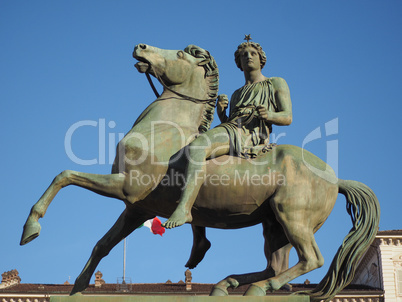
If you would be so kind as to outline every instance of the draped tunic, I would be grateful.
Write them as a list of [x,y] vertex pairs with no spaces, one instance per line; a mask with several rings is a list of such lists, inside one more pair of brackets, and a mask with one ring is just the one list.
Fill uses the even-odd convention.
[[229,118],[217,127],[223,127],[227,130],[230,140],[230,146],[232,151],[239,156],[247,158],[258,156],[254,148],[259,145],[267,145],[269,142],[269,135],[272,131],[272,124],[257,118],[256,107],[261,106],[265,107],[269,112],[275,112],[278,110],[273,91],[273,86],[271,80],[267,78],[263,81],[243,86],[234,92],[231,98],[230,103]]

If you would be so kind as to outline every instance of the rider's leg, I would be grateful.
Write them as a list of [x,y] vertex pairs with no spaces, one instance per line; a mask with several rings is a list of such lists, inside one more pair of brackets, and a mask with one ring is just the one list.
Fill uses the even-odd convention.
[[218,127],[210,130],[196,138],[186,149],[186,153],[188,164],[185,175],[186,184],[177,208],[168,220],[162,225],[166,228],[173,228],[192,221],[191,210],[197,196],[200,188],[204,181],[205,173],[206,169],[205,165],[208,158],[221,156],[229,153],[230,147],[229,137],[227,131],[222,127]]

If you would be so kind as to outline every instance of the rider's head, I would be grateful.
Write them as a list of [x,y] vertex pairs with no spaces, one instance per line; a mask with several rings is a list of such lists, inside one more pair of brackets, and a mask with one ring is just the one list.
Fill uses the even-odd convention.
[[234,54],[235,58],[235,61],[238,68],[243,71],[242,67],[241,66],[240,56],[242,51],[246,48],[248,47],[252,47],[256,49],[259,55],[261,64],[261,69],[265,66],[267,58],[265,53],[260,45],[260,44],[254,42],[248,41],[249,42],[244,42],[240,44]]

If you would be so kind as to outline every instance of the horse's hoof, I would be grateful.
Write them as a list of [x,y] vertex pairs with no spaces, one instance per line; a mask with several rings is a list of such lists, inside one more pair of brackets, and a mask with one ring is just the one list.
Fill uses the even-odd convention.
[[228,296],[229,294],[227,290],[225,289],[220,287],[214,286],[210,294],[210,296]]
[[20,245],[24,245],[30,242],[39,236],[41,228],[39,222],[35,221],[31,222],[27,222],[24,226],[23,233],[21,238]]
[[72,296],[82,295],[81,291],[82,286],[80,286],[76,284],[74,284],[74,286],[69,295]]
[[292,291],[292,285],[288,283],[284,285],[280,288],[287,291]]
[[247,290],[244,294],[244,296],[264,296],[266,295],[266,291],[262,288],[259,286],[252,284]]

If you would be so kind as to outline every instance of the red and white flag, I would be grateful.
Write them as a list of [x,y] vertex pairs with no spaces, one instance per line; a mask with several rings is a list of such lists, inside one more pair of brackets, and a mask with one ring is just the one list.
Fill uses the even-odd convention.
[[165,228],[161,226],[161,221],[158,219],[160,218],[155,217],[155,218],[147,220],[143,225],[146,227],[148,227],[153,234],[158,234],[162,236],[165,232]]

